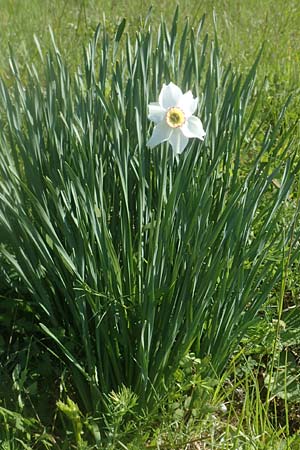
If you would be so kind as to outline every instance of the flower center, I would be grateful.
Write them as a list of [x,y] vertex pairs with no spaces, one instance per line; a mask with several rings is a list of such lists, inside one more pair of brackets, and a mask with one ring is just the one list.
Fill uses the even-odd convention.
[[168,109],[166,116],[166,121],[169,126],[173,128],[176,128],[182,126],[185,122],[185,117],[184,113],[180,108],[176,107],[172,107]]

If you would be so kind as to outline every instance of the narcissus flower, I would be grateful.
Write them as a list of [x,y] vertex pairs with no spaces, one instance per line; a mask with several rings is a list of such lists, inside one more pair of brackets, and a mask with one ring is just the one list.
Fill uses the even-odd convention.
[[148,147],[152,148],[165,141],[169,141],[175,154],[180,154],[186,147],[189,138],[193,138],[204,139],[205,133],[201,120],[192,114],[197,110],[198,98],[193,98],[192,91],[187,91],[184,95],[178,86],[170,82],[168,85],[164,84],[159,96],[159,101],[148,105],[149,111],[148,118],[156,124],[153,130],[153,134],[147,143]]

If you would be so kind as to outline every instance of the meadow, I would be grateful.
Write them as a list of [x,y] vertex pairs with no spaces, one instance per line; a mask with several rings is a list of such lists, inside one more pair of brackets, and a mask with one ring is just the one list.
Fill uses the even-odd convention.
[[181,1],[177,4],[164,1],[142,2],[82,0],[0,0],[0,425],[0,448],[4,450],[34,449],[181,450],[218,449],[300,449],[300,333],[299,288],[300,139],[299,114],[300,8],[296,0],[251,0]]

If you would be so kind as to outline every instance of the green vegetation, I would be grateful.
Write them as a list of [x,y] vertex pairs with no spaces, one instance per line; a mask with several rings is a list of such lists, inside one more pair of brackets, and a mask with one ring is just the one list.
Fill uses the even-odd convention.
[[[139,23],[143,23],[148,12],[150,4],[152,4],[152,21],[158,24],[162,14],[169,22],[173,18],[175,5],[165,1],[141,2],[122,0],[117,2],[97,0],[0,0],[1,16],[0,40],[2,44],[0,51],[0,65],[2,73],[8,74],[8,48],[5,44],[10,43],[18,60],[23,62],[34,61],[38,56],[32,37],[34,32],[46,50],[50,44],[48,26],[50,25],[56,37],[57,43],[63,55],[75,66],[79,63],[82,53],[82,48],[93,35],[97,24],[105,17],[109,31],[115,30],[119,21],[126,16],[128,30],[134,35]],[[212,12],[216,12],[218,24],[218,34],[221,47],[229,60],[233,60],[235,66],[242,70],[250,66],[262,43],[266,42],[264,56],[260,64],[259,72],[269,77],[270,81],[275,76],[279,84],[283,83],[286,89],[299,86],[300,30],[300,9],[297,0],[267,0],[263,2],[256,0],[251,0],[246,3],[242,0],[232,0],[200,1],[192,0],[179,2],[180,8],[179,26],[182,27],[186,15],[190,18],[191,26],[197,26],[202,16],[206,14],[206,30],[211,31],[213,27]]]
[[[167,2],[154,3],[151,13],[145,3],[81,1],[0,1],[1,15],[0,40],[10,42],[11,50],[2,45],[0,56],[0,299],[0,449],[200,449],[300,449],[300,401],[299,362],[300,358],[299,269],[299,179],[298,74],[300,12],[296,1],[236,1],[217,1],[209,4],[181,2],[177,11]],[[197,113],[206,128],[206,141],[191,140],[181,156],[174,156],[168,142],[150,150],[145,146],[153,127],[147,116],[147,105],[157,100],[162,84],[172,81],[200,98]],[[217,16],[217,35],[214,31],[213,5]],[[259,56],[262,40],[265,48]]]

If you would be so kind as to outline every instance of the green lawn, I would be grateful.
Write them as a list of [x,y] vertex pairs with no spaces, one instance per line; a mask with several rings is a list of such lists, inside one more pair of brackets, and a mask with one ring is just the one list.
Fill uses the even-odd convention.
[[[149,9],[149,5],[153,5],[151,15],[153,21],[159,22],[161,15],[168,19],[172,18],[176,3],[163,0],[150,2],[140,1],[128,1],[67,0],[0,0],[1,22],[0,38],[1,42],[0,57],[0,71],[7,76],[8,66],[8,43],[10,43],[15,55],[23,63],[33,63],[37,55],[33,39],[34,33],[46,49],[50,41],[48,27],[52,27],[59,47],[70,63],[75,66],[81,56],[82,46],[92,35],[97,24],[105,17],[108,30],[114,30],[121,19],[126,17],[128,31],[134,34],[137,24],[143,21]],[[202,16],[206,14],[207,30],[212,31],[213,11],[216,15],[219,41],[227,60],[232,60],[235,66],[241,69],[248,67],[261,45],[265,42],[265,50],[260,69],[261,76],[267,76],[277,85],[283,83],[284,89],[291,89],[299,87],[300,27],[300,8],[298,0],[267,0],[263,2],[256,0],[250,0],[246,3],[242,0],[234,0],[198,1],[179,1],[180,11],[180,23],[187,15],[195,26]]]

